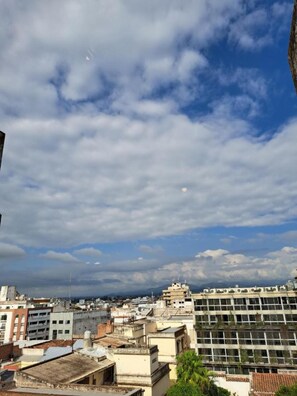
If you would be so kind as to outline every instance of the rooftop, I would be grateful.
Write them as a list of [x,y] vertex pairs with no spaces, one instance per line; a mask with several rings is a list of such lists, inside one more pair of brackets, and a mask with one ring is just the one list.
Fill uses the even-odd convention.
[[120,337],[110,336],[105,336],[98,339],[94,339],[93,342],[93,344],[98,344],[106,348],[110,348],[108,347],[114,348],[118,348],[130,344],[127,340]]
[[72,353],[67,355],[26,368],[21,370],[20,373],[34,378],[38,380],[47,382],[53,384],[61,383],[64,384],[69,384],[85,377],[95,372],[105,369],[114,365],[114,363],[107,359],[99,361],[96,360],[84,355],[76,353]]
[[[48,389],[20,388],[16,388],[10,391],[0,391],[0,396],[32,396],[41,395],[48,394],[46,395],[75,396],[110,396],[114,394],[121,396],[131,396],[137,394],[137,390],[131,388],[127,388],[112,386],[102,386],[98,387],[91,387],[87,391],[83,386],[81,390],[75,389],[54,389],[52,388]],[[80,388],[77,385],[76,388]]]
[[274,395],[275,393],[282,385],[287,386],[291,386],[297,383],[297,371],[296,374],[280,374],[252,373],[251,388],[251,396],[262,396],[266,395],[267,396]]

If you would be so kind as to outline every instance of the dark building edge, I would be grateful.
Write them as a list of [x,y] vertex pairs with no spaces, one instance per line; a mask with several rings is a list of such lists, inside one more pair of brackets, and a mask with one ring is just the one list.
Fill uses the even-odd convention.
[[295,87],[296,93],[297,91],[297,0],[295,0],[293,9],[291,27],[290,38],[288,52],[288,59],[292,75],[293,81]]
[[[2,157],[3,152],[5,137],[5,133],[1,131],[0,132],[0,167],[1,169]],[[1,225],[1,220],[2,216],[0,213],[0,223]]]

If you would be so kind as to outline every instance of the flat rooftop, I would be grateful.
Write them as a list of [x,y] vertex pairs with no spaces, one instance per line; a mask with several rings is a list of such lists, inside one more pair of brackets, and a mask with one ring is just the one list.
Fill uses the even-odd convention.
[[98,361],[85,355],[83,355],[76,353],[72,353],[67,355],[26,368],[21,370],[20,373],[30,376],[40,381],[44,381],[53,384],[69,384],[75,381],[77,381],[91,374],[105,369],[114,365],[112,361],[105,359]]
[[93,387],[89,390],[85,390],[85,386],[82,390],[68,389],[56,389],[52,388],[48,389],[21,388],[15,388],[9,391],[0,391],[0,396],[32,396],[41,395],[48,394],[46,395],[75,396],[108,396],[112,395],[125,396],[131,396],[136,394],[136,390],[131,388],[127,388],[112,386],[103,386],[101,387]]

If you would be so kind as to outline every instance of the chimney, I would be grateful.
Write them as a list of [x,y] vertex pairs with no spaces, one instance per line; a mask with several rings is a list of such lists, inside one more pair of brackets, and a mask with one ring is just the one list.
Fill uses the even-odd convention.
[[85,349],[92,348],[91,332],[87,330],[87,331],[84,332],[84,339],[83,346]]
[[106,323],[101,323],[97,325],[97,337],[102,337],[106,335],[107,325]]
[[108,319],[106,326],[106,334],[112,334],[114,331],[114,325],[113,321],[109,320]]

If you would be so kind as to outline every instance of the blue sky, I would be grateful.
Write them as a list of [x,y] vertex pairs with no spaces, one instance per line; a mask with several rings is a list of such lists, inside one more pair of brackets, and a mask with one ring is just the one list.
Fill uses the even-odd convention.
[[1,284],[15,284],[21,292],[39,296],[67,295],[70,275],[73,283],[72,293],[78,295],[96,295],[152,288],[180,279],[197,285],[219,280],[232,284],[255,279],[255,283],[292,278],[297,267],[297,138],[296,97],[287,59],[288,42],[293,3],[289,1],[236,1],[232,0],[176,1],[59,1],[43,2],[1,1],[0,9],[3,20],[0,30],[1,58],[0,100],[1,128],[7,134],[2,164],[0,204],[3,216],[0,234],[0,256]]

